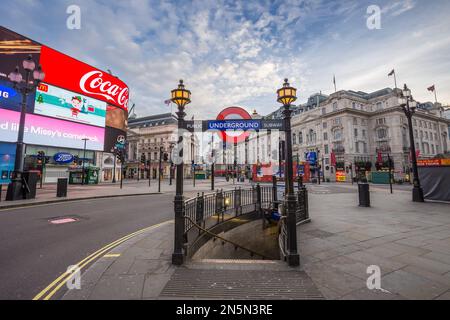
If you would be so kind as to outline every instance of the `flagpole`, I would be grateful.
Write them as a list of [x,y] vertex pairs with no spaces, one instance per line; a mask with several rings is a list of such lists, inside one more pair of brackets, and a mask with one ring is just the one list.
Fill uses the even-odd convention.
[[394,71],[394,75],[395,89],[399,88],[397,87],[396,74],[395,69]]
[[438,103],[437,98],[437,92],[436,87],[434,91],[435,99],[436,105]]

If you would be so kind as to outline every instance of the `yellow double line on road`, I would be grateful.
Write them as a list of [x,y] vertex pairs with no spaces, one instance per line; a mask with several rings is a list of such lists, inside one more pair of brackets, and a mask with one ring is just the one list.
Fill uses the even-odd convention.
[[[90,263],[112,249],[132,238],[146,232],[157,228],[169,223],[173,223],[173,219],[150,227],[145,228],[130,234],[119,239],[109,244],[95,252],[76,264],[75,263],[75,267],[79,267],[80,271],[84,268]],[[47,300],[51,299],[60,288],[70,280],[73,274],[72,272],[67,272],[67,270],[32,299],[35,300]]]

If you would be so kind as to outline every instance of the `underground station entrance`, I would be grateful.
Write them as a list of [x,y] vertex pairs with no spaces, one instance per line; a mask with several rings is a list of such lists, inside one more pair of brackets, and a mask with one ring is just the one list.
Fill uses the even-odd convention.
[[[201,133],[215,130],[225,145],[236,145],[248,139],[249,131],[259,132],[264,130],[285,132],[285,147],[283,151],[285,179],[280,191],[275,175],[271,184],[255,184],[230,190],[215,190],[208,194],[203,193],[187,200],[183,195],[183,147],[174,147],[173,157],[179,159],[177,163],[176,194],[174,203],[175,213],[175,237],[172,261],[173,265],[182,265],[193,261],[225,259],[236,261],[241,259],[246,260],[284,261],[291,267],[299,266],[300,260],[297,248],[297,225],[304,223],[309,221],[307,188],[302,185],[301,176],[294,184],[291,133],[291,114],[290,105],[296,98],[296,89],[290,86],[286,79],[282,88],[278,90],[278,100],[284,107],[282,120],[253,119],[243,108],[233,107],[224,109],[215,120],[197,121],[185,121],[185,106],[190,103],[191,93],[185,88],[182,79],[177,89],[172,91],[172,102],[178,105],[178,146],[183,146],[183,133]],[[212,185],[214,185],[214,159],[212,165]]]

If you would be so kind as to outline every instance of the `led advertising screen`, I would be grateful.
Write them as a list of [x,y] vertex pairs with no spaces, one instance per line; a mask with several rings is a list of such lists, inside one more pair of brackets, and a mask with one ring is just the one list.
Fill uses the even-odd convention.
[[107,106],[106,125],[106,126],[122,130],[122,131],[126,131],[127,129],[127,124],[128,112],[123,109],[109,105]]
[[[42,46],[40,61],[42,67],[46,74],[45,82],[71,91],[80,93],[93,98],[100,100],[127,110],[129,98],[129,89],[120,79],[106,72],[97,69],[87,64],[77,60],[45,46]],[[63,72],[60,70],[68,70]]]
[[[100,127],[90,126],[66,121],[35,115],[27,113],[26,117],[24,137],[24,142],[28,144],[41,145],[80,149],[84,149],[84,138],[88,139],[86,146],[87,150],[103,151],[104,145],[105,129]],[[4,109],[0,109],[0,136],[3,142],[17,142],[20,113]]]
[[113,153],[115,149],[123,149],[125,148],[126,138],[126,131],[123,131],[115,128],[107,127],[105,129],[105,145],[104,152]]
[[11,174],[14,168],[15,156],[16,147],[15,144],[4,143],[0,143],[0,183],[9,183]]
[[37,89],[34,113],[38,114],[75,122],[102,127],[105,127],[106,115],[106,103],[95,99],[78,94],[43,83],[41,83]]
[[[39,61],[40,57],[41,45],[33,41],[0,26],[0,108],[18,111],[21,109],[22,97],[21,93],[17,90],[13,88],[13,84],[9,81],[8,76],[18,66],[23,78],[25,79],[26,73],[22,67],[22,63],[30,54],[35,61]],[[28,96],[27,107],[27,112],[33,112],[34,93]]]

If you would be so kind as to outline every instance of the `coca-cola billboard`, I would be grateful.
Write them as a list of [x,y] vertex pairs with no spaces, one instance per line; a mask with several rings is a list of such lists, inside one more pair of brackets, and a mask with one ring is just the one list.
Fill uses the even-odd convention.
[[85,95],[108,103],[108,104],[117,106],[125,110],[128,110],[129,92],[127,85],[118,78],[106,72],[97,69],[87,64],[70,57],[46,46],[42,46],[40,59],[40,63],[46,74],[45,82],[71,91],[80,93]]

